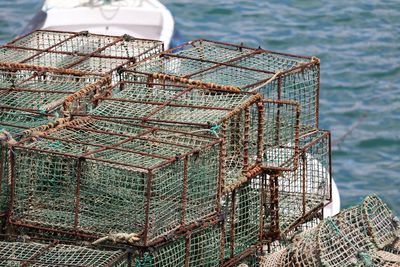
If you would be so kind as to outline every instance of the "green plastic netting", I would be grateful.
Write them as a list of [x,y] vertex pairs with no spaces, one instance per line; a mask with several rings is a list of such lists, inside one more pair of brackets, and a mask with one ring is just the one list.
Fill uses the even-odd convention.
[[55,231],[65,231],[72,234],[79,232],[100,236],[108,235],[110,232],[135,233],[141,236],[140,243],[144,244],[164,235],[181,225],[193,222],[216,212],[218,206],[220,163],[220,141],[209,136],[190,134],[138,125],[126,125],[87,118],[83,118],[60,125],[24,142],[13,149],[14,165],[14,176],[12,180],[15,186],[12,221],[17,224],[45,227]]
[[186,44],[175,49],[169,50],[163,53],[158,57],[138,63],[128,70],[127,76],[139,73],[148,75],[148,80],[162,82],[162,77],[152,74],[166,74],[173,76],[171,80],[189,83],[195,81],[201,81],[207,83],[239,87],[243,91],[257,91],[262,93],[265,97],[280,100],[294,100],[302,106],[301,123],[301,134],[318,128],[319,96],[319,62],[318,58],[305,57],[283,54],[260,49],[255,49],[204,40],[198,40]]
[[115,70],[122,66],[141,60],[159,53],[163,51],[163,45],[161,41],[139,39],[128,36],[108,36],[93,34],[86,32],[77,32],[79,33],[39,30],[25,36],[0,47],[0,62],[12,62],[44,67],[52,67],[77,70],[90,73],[105,74],[112,74],[117,75]]
[[128,260],[127,253],[122,251],[106,251],[96,250],[89,248],[69,245],[59,244],[55,242],[49,244],[26,241],[0,241],[0,266],[8,267],[17,266],[42,267],[64,266],[77,267],[123,267],[128,266]]

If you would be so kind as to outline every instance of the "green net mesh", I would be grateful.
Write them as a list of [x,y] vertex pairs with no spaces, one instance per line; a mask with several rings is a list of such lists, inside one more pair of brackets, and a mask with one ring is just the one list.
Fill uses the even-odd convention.
[[[326,204],[330,197],[330,157],[329,132],[319,131],[302,137],[299,143],[301,147],[298,167],[293,171],[289,171],[272,174],[264,174],[262,177],[266,184],[264,190],[265,234],[274,230],[271,228],[277,227],[280,234],[284,235],[308,216],[321,208]],[[277,214],[273,213],[277,210]]]
[[90,248],[59,244],[55,243],[47,244],[31,242],[13,241],[0,241],[0,266],[8,267],[15,266],[33,266],[37,267],[54,266],[78,266],[97,267],[104,266],[117,267],[128,266],[127,252],[117,251],[103,251],[91,249]]
[[136,257],[134,260],[136,267],[165,267],[186,266],[185,263],[189,266],[205,266],[207,267],[220,266],[221,262],[221,246],[223,247],[222,233],[220,224],[211,223],[207,225],[201,226],[194,230],[186,233],[184,235],[162,245],[156,247],[149,251],[144,252],[141,256]]
[[96,235],[106,235],[111,232],[136,233],[141,236],[141,242],[145,243],[164,235],[183,224],[191,223],[215,212],[218,206],[220,140],[208,136],[198,135],[136,125],[123,125],[106,121],[85,118],[66,123],[24,142],[13,149],[15,175],[12,180],[15,188],[12,219],[14,223],[34,227],[46,227],[54,231],[61,230],[72,234],[76,231]]
[[314,130],[318,127],[319,91],[319,59],[277,53],[260,49],[254,49],[211,41],[200,40],[191,42],[180,47],[163,53],[160,57],[141,62],[128,70],[135,73],[147,74],[152,81],[154,73],[166,74],[193,81],[200,80],[207,83],[240,87],[242,91],[259,91],[267,98],[283,100],[294,100],[302,106],[302,113],[300,118],[302,126],[301,131],[303,133]]
[[252,179],[241,186],[223,196],[223,209],[226,213],[225,230],[226,231],[225,236],[226,239],[225,244],[225,258],[228,259],[232,258],[240,254],[246,250],[251,246],[257,244],[260,240],[261,227],[260,222],[261,197],[260,190],[261,186],[258,179]]
[[163,51],[163,46],[162,42],[158,41],[139,39],[128,36],[121,36],[121,37],[92,34],[86,32],[74,33],[39,30],[0,47],[0,62],[13,62],[45,67],[53,67],[77,70],[92,73],[106,74],[112,72],[123,65],[142,60]]
[[235,94],[224,92],[216,92],[193,87],[171,85],[143,84],[139,82],[124,82],[116,85],[117,88],[122,86],[122,90],[111,97],[103,97],[98,107],[91,112],[91,116],[127,122],[141,122],[150,125],[162,125],[169,128],[185,130],[190,133],[201,133],[225,139],[223,158],[225,166],[224,187],[229,188],[236,185],[244,172],[257,162],[258,154],[258,143],[259,135],[250,133],[251,127],[258,127],[257,123],[251,124],[258,120],[257,105],[258,95],[245,93],[241,94]]

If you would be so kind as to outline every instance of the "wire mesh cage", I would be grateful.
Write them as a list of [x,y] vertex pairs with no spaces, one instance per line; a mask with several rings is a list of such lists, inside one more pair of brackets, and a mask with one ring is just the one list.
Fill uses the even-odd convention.
[[289,232],[295,227],[304,221],[307,217],[320,210],[331,200],[331,165],[330,142],[330,133],[326,131],[317,131],[300,138],[299,144],[300,150],[299,163],[297,169],[290,171],[285,171],[267,170],[261,177],[264,190],[263,194],[264,204],[264,232],[268,240],[270,238],[275,239]]
[[228,191],[242,183],[243,174],[253,167],[260,160],[261,156],[259,147],[262,127],[257,122],[262,115],[259,111],[258,102],[262,96],[258,94],[245,93],[239,94],[232,94],[188,86],[153,84],[145,84],[141,82],[131,82],[125,81],[115,85],[113,91],[118,91],[111,97],[98,97],[99,105],[89,114],[96,118],[110,119],[126,122],[138,122],[150,125],[162,125],[166,127],[183,130],[192,133],[202,133],[224,139],[221,160],[224,164],[223,184],[224,191]]
[[129,64],[139,61],[163,51],[163,44],[159,41],[134,38],[127,35],[118,37],[93,34],[86,32],[67,32],[43,30],[39,30],[21,37],[0,47],[0,62],[12,62],[38,66],[59,68],[64,69],[71,69],[91,73],[102,74],[110,74],[120,67]]
[[43,267],[48,266],[73,266],[102,267],[126,267],[131,266],[128,260],[128,253],[123,251],[113,251],[97,250],[87,247],[62,244],[57,241],[51,242],[42,242],[26,240],[20,240],[16,239],[5,241],[0,241],[0,266],[39,266]]
[[78,236],[107,236],[110,232],[134,234],[138,237],[137,244],[148,245],[154,240],[181,226],[201,219],[217,212],[220,204],[220,159],[221,141],[213,137],[139,125],[126,125],[87,118],[80,118],[59,125],[41,133],[36,131],[34,137],[25,139],[13,146],[10,154],[12,210],[10,219],[12,224],[24,227],[35,228]]
[[318,128],[319,98],[319,58],[298,56],[264,50],[207,40],[195,40],[181,46],[165,51],[161,55],[139,63],[127,70],[134,76],[137,73],[148,75],[148,80],[170,80],[190,84],[208,84],[205,86],[220,85],[230,86],[242,91],[255,91],[260,92],[267,98],[278,100],[292,100],[298,102],[302,108],[300,132],[305,133]]

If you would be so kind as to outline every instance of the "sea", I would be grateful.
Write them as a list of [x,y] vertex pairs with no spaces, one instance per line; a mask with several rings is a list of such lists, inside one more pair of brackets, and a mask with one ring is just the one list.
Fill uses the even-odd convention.
[[[359,202],[368,194],[376,194],[382,198],[396,214],[400,214],[400,0],[303,0],[299,1],[289,0],[164,0],[163,2],[170,10],[174,16],[177,30],[177,42],[203,38],[245,45],[301,55],[318,56],[321,60],[320,127],[332,131],[333,176],[340,191],[342,207],[348,207]],[[43,1],[35,0],[0,0],[0,43],[7,42],[22,32],[28,26],[30,20],[41,7]]]

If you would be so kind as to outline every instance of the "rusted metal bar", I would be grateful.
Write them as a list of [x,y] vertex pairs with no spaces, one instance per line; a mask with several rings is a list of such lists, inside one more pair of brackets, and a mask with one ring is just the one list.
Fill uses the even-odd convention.
[[36,93],[34,92],[41,93],[58,94],[69,94],[74,92],[76,91],[56,91],[37,89],[21,88],[13,87],[10,87],[6,88],[0,88],[0,91],[15,92],[31,92]]
[[235,223],[236,199],[236,190],[233,190],[231,194],[231,221],[230,238],[231,236],[230,242],[230,246],[231,258],[234,257],[235,253]]
[[26,112],[30,113],[47,117],[53,117],[56,115],[50,114],[42,114],[41,112],[33,110],[34,109],[21,108],[10,106],[0,105],[0,109],[13,110],[17,110]]
[[303,152],[301,156],[302,166],[302,204],[302,215],[303,217],[306,213],[306,181],[308,176],[307,175],[307,168],[306,164],[307,164],[306,154],[304,153]]
[[152,184],[152,180],[154,175],[150,170],[148,173],[147,180],[147,184],[146,193],[145,198],[146,196],[145,211],[145,223],[143,237],[144,244],[147,244],[148,239],[148,235],[150,219],[150,214],[149,216],[150,210],[151,192],[153,191],[151,190]]
[[250,112],[249,108],[246,108],[245,111],[245,119],[244,117],[245,122],[243,138],[243,145],[244,149],[243,154],[244,152],[243,163],[243,170],[245,173],[248,169],[249,165],[249,148],[250,140],[249,142],[250,136]]
[[285,53],[277,52],[260,48],[254,48],[246,46],[242,44],[238,45],[214,40],[204,39],[197,39],[188,42],[176,47],[172,48],[168,50],[164,51],[164,53],[171,53],[175,51],[190,45],[195,46],[196,43],[206,42],[211,43],[218,44],[226,46],[235,47],[238,51],[239,49],[256,50],[260,51],[263,53],[267,53],[296,58],[307,59],[311,60],[313,58],[310,56],[304,56],[296,55]]
[[[175,124],[186,125],[195,126],[208,127],[209,125],[205,123],[184,122],[170,120],[146,119],[147,122],[154,122],[171,124]],[[108,119],[114,119],[139,121],[143,121],[143,118],[136,118],[120,116],[105,116],[91,115],[91,117],[98,119],[103,119],[101,118]],[[83,117],[88,115],[86,114],[82,114],[72,113],[72,116],[81,116]],[[125,121],[122,123],[126,123]]]
[[252,246],[251,246],[238,255],[237,255],[233,258],[230,259],[226,261],[222,264],[222,267],[231,267],[235,265],[240,263],[240,261],[254,253],[260,250],[261,252],[262,245],[260,244],[256,244]]
[[279,188],[278,181],[280,174],[279,172],[273,171],[268,174],[269,176],[270,198],[271,223],[270,232],[269,234],[272,239],[277,239],[281,236],[280,235],[279,212]]
[[74,217],[74,230],[76,230],[78,229],[79,221],[80,201],[80,193],[81,181],[82,161],[84,160],[83,158],[79,158],[77,162],[76,171],[76,183],[75,198]]
[[185,267],[189,267],[190,250],[190,246],[191,242],[190,237],[191,235],[190,234],[186,237],[185,244],[185,261],[184,265]]
[[162,106],[162,108],[167,107],[165,106],[178,107],[187,107],[197,109],[216,110],[227,111],[231,111],[234,109],[229,108],[213,107],[207,106],[191,105],[183,104],[179,104],[169,103],[174,100],[175,100],[175,98],[168,103],[164,102],[148,101],[134,100],[119,98],[105,97],[102,97],[97,99],[103,100],[121,102],[133,103],[137,103],[153,105]]
[[184,163],[183,182],[183,188],[181,198],[181,225],[185,225],[186,219],[187,198],[188,186],[188,157],[187,155],[184,159]]

